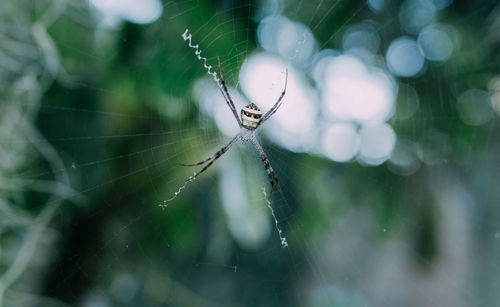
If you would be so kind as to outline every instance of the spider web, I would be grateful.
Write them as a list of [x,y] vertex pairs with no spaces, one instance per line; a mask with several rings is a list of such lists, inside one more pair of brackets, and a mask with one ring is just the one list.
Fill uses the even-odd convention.
[[[3,110],[1,154],[10,158],[1,174],[2,203],[0,292],[3,304],[16,306],[80,304],[84,306],[143,305],[201,306],[236,305],[288,306],[491,305],[498,301],[498,244],[499,236],[496,180],[498,176],[498,119],[494,110],[470,102],[498,98],[500,87],[498,68],[487,64],[498,41],[495,4],[453,4],[437,11],[431,24],[452,26],[429,28],[432,33],[447,33],[455,46],[449,59],[441,61],[424,60],[422,71],[411,77],[398,76],[386,65],[389,47],[398,36],[417,40],[418,33],[402,26],[401,12],[441,5],[449,1],[406,1],[404,5],[389,1],[296,1],[291,4],[278,1],[246,2],[226,1],[216,5],[199,1],[162,2],[161,18],[149,24],[119,23],[102,28],[97,25],[103,20],[87,2],[47,1],[42,4],[10,5],[2,14],[21,11],[38,18],[22,18],[33,37],[7,28],[0,38],[14,45],[3,44],[0,63],[10,74],[2,73],[1,81],[9,90]],[[365,71],[382,67],[398,86],[392,113],[375,125],[367,125],[357,113],[331,114],[323,106],[314,64],[333,55]],[[263,165],[251,145],[237,144],[163,210],[156,206],[173,195],[196,168],[184,168],[178,164],[203,160],[229,141],[237,126],[218,89],[212,74],[220,56],[224,76],[238,109],[257,98],[275,96],[264,103],[273,104],[282,90],[286,67],[290,72],[289,90],[280,111],[257,134],[279,179],[283,193],[275,189],[270,205],[265,199],[270,187]],[[333,138],[341,132],[361,139],[373,131],[382,136],[388,126],[398,138],[390,155],[375,159],[360,148],[352,155],[332,150],[341,146]],[[358,27],[379,34],[379,48],[370,55],[344,46],[365,41]],[[275,42],[263,39],[265,17],[278,16],[265,22],[283,27]],[[249,87],[253,70],[265,85],[256,91]],[[265,55],[270,64],[264,74],[255,58]],[[185,39],[187,28],[200,53],[196,54]],[[287,37],[290,30],[296,36],[293,44],[279,38]],[[286,237],[290,248],[281,249],[281,233]],[[11,50],[22,50],[16,43],[29,50],[16,57]],[[134,19],[123,9],[117,19]],[[306,58],[312,37],[314,50]],[[321,143],[327,134],[332,143]],[[270,105],[259,105],[265,112]]]

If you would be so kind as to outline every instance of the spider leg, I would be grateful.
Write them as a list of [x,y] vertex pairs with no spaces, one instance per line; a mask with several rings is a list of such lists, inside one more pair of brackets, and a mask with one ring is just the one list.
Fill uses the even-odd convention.
[[271,186],[270,194],[269,195],[269,199],[271,199],[274,187],[274,184],[275,182],[278,187],[278,188],[282,194],[283,194],[277,177],[267,157],[265,156],[263,157],[261,157],[266,169],[268,176],[270,180]]
[[284,89],[277,101],[274,105],[268,112],[264,114],[260,122],[259,121],[259,125],[263,124],[266,121],[276,112],[281,105],[282,104],[282,100],[285,95],[287,87],[288,73],[288,69],[286,69],[286,76]]
[[194,180],[196,178],[202,173],[206,170],[221,156],[230,149],[233,144],[238,140],[240,139],[241,133],[238,133],[234,138],[221,148],[212,156],[204,160],[194,164],[182,164],[180,165],[187,166],[195,166],[203,164],[206,162],[211,161],[207,165],[203,167],[200,171],[189,177],[186,181],[186,182]]
[[208,158],[199,162],[192,164],[180,164],[181,166],[185,166],[189,167],[201,165],[213,159],[215,157],[213,156],[212,156]]
[[255,137],[254,136],[251,140],[264,164],[266,171],[268,175],[271,186],[271,189],[269,194],[268,199],[270,199],[272,195],[275,183],[278,187],[281,193],[283,194],[277,177],[264,151],[260,145]]
[[218,56],[217,57],[218,65],[221,81],[224,91],[224,92],[219,88],[226,102],[231,110],[237,121],[240,127],[242,127],[242,124],[235,107],[234,103],[231,98],[224,79],[222,75],[220,60]]

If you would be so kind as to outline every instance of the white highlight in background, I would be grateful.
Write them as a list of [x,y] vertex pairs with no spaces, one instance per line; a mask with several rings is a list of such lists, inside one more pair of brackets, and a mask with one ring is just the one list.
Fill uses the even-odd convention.
[[325,77],[326,73],[325,72],[328,65],[327,64],[335,58],[341,55],[340,51],[332,49],[325,49],[318,52],[314,57],[311,73],[312,77],[314,80],[318,88],[322,88],[325,84]]
[[386,121],[392,114],[394,101],[397,90],[396,84],[391,77],[381,70],[373,67],[368,68],[366,65],[356,58],[351,56],[342,55],[337,57],[330,58],[328,62],[323,61],[319,62],[327,67],[323,70],[323,76],[316,76],[324,80],[322,88],[322,102],[327,115],[335,120],[365,122],[368,121]]
[[274,139],[291,150],[300,152],[305,151],[316,143],[311,135],[315,127],[316,111],[316,93],[301,80],[301,75],[288,63],[279,58],[267,53],[257,53],[248,57],[241,68],[239,77],[242,90],[247,97],[261,109],[264,114],[274,105],[281,94],[285,85],[286,69],[288,69],[288,87],[281,107],[263,127]]
[[107,25],[113,27],[122,19],[124,19],[137,24],[146,24],[151,23],[158,19],[162,15],[163,6],[159,0],[143,0],[139,1],[135,0],[88,0],[95,8],[103,14],[104,20]]
[[352,159],[357,153],[360,146],[361,140],[355,126],[349,123],[338,123],[330,126],[325,132],[322,137],[321,146],[322,153],[324,154],[334,161],[341,162],[346,162]]

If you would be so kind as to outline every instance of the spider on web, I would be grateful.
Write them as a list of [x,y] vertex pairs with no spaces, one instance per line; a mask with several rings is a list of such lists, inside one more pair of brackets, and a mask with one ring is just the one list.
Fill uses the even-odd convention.
[[269,111],[262,116],[262,112],[255,104],[251,103],[241,109],[241,117],[238,116],[233,100],[232,100],[222,75],[221,67],[219,57],[217,57],[219,72],[223,89],[219,88],[227,104],[231,110],[241,130],[237,135],[210,157],[197,163],[191,164],[180,164],[183,166],[195,166],[202,165],[209,161],[199,172],[196,172],[185,181],[185,184],[195,179],[206,170],[219,158],[225,153],[240,139],[243,143],[251,142],[254,146],[262,161],[263,162],[271,184],[271,190],[269,194],[269,198],[270,200],[276,182],[277,187],[281,190],[277,177],[262,147],[258,141],[255,135],[256,130],[273,115],[274,115],[282,103],[282,100],[286,92],[288,75],[288,70],[286,70],[286,76],[284,89],[277,101]]

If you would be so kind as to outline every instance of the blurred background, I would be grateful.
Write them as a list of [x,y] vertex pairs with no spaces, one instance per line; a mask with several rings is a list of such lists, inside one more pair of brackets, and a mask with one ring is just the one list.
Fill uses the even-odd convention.
[[[0,10],[0,306],[493,306],[500,303],[500,141],[500,6],[497,1],[409,0],[226,1],[106,0],[3,1]],[[171,201],[167,202],[196,169],[179,166],[207,158],[238,133],[238,126],[211,76],[220,56],[223,73],[238,110],[252,101],[266,112],[280,96],[288,69],[288,86],[282,107],[257,133],[283,189],[274,191],[271,204],[289,247],[283,248],[264,194],[271,190],[264,167],[252,146],[239,143]]]

